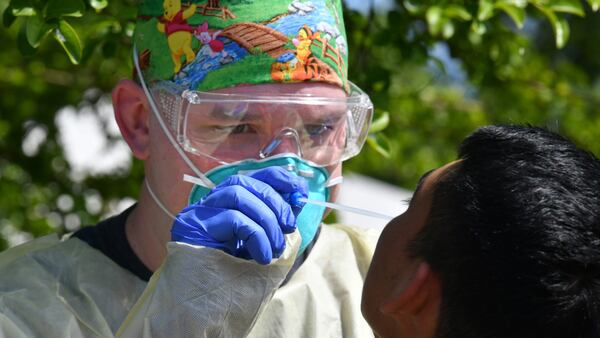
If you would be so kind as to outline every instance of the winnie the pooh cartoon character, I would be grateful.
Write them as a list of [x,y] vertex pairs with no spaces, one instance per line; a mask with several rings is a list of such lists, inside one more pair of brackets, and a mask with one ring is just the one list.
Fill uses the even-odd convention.
[[166,33],[169,48],[171,52],[171,56],[174,64],[174,74],[178,73],[182,66],[182,62],[181,57],[185,55],[185,61],[187,65],[195,59],[195,54],[192,48],[192,40],[194,28],[187,23],[187,19],[196,13],[196,5],[192,4],[186,9],[182,9],[181,0],[164,0],[163,4],[164,14],[159,20],[157,26],[159,31]]

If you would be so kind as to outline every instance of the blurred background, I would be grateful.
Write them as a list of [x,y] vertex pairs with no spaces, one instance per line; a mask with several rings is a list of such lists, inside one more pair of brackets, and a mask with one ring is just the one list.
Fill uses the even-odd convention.
[[[376,120],[367,144],[360,155],[344,164],[350,184],[343,201],[356,204],[353,198],[366,190],[361,184],[367,184],[374,190],[369,194],[385,199],[393,210],[396,197],[408,196],[422,173],[454,159],[458,143],[478,126],[496,123],[526,123],[548,127],[569,137],[600,156],[600,0],[481,0],[461,1],[345,0],[345,17],[350,55],[349,66],[350,78],[370,95],[377,109]],[[138,1],[86,0],[0,0],[2,16],[0,60],[0,250],[52,232],[63,234],[93,223],[134,203],[143,175],[141,162],[133,160],[126,145],[120,138],[110,103],[110,90],[117,80],[131,76],[131,39]],[[221,3],[240,3],[245,0],[232,0]],[[338,214],[342,221],[353,221]]]

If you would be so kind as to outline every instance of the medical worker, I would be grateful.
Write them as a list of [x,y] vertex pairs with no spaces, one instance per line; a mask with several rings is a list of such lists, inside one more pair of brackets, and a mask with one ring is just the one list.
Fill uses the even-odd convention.
[[326,209],[305,202],[309,200],[334,201],[341,181],[341,162],[359,153],[371,122],[372,106],[369,97],[347,79],[347,46],[340,0],[217,1],[182,3],[178,0],[142,1],[134,36],[133,58],[135,78],[117,83],[112,95],[116,121],[134,156],[144,162],[145,176],[137,203],[121,214],[59,240],[48,236],[9,250],[0,256],[0,336],[11,337],[364,337],[373,335],[360,313],[361,287],[374,247],[372,235],[347,226],[321,225]]

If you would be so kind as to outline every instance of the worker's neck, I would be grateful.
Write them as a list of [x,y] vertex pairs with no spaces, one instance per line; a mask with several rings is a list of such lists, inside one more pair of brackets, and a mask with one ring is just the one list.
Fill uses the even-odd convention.
[[167,256],[166,244],[170,239],[170,227],[173,220],[160,209],[152,199],[144,185],[142,188],[138,203],[127,219],[125,227],[126,235],[128,241],[133,251],[146,267],[153,272],[157,270]]

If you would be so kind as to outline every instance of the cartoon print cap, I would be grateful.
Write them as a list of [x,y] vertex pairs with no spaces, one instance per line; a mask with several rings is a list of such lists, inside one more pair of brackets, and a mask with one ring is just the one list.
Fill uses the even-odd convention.
[[204,0],[200,1],[164,0],[143,0],[140,5],[134,39],[139,61],[146,83],[150,85],[159,81],[171,81],[183,89],[206,91],[235,86],[240,84],[289,83],[307,81],[318,81],[337,85],[349,91],[347,76],[347,49],[346,36],[342,14],[341,0]]

